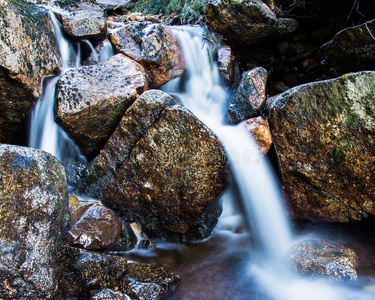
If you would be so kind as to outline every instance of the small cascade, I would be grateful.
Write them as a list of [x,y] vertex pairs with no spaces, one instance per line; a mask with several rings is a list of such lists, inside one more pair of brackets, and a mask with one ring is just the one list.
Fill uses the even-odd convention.
[[51,10],[49,14],[52,21],[54,28],[57,46],[61,56],[62,66],[62,70],[61,74],[55,77],[49,77],[45,82],[43,95],[32,112],[29,137],[29,146],[35,148],[44,150],[56,156],[65,167],[75,164],[83,164],[87,161],[84,156],[80,154],[80,150],[61,128],[55,123],[54,118],[55,90],[56,84],[59,79],[68,69],[80,66],[81,48],[79,43],[71,43],[64,37],[61,26]]

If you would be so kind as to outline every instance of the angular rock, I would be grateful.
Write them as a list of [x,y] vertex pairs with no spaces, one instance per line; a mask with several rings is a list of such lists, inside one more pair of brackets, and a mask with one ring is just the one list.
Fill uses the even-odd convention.
[[375,20],[373,20],[357,26],[345,29],[336,34],[332,40],[321,47],[319,51],[319,55],[323,65],[331,70],[338,75],[340,75],[346,72],[350,72],[364,70],[370,70],[375,68],[374,56],[375,54]]
[[[220,213],[216,199],[224,189],[226,184],[226,158],[222,147],[216,136],[204,125],[166,93],[160,91],[152,90],[142,94],[126,112],[118,127],[101,152],[92,162],[86,170],[79,188],[81,192],[102,199],[103,203],[130,221],[135,220],[149,236],[163,237],[175,240],[202,239],[210,234]],[[208,216],[210,221],[204,222]]]
[[106,289],[101,291],[100,292],[95,294],[95,295],[89,298],[92,300],[131,300],[131,298],[125,294],[124,294],[120,292],[116,292],[110,289]]
[[147,76],[142,66],[136,62],[122,54],[117,54],[104,62],[94,66],[86,66],[67,71],[59,80],[56,87],[56,120],[76,143],[85,155],[92,159],[97,154],[105,142],[115,129],[123,114],[136,98],[140,94],[147,89]]
[[357,262],[357,257],[354,251],[341,245],[328,243],[321,241],[305,241],[293,246],[291,250],[291,263],[294,269],[299,273],[305,276],[321,278],[325,278],[336,281],[351,280],[357,280],[357,274],[355,269]]
[[285,194],[287,196],[291,212],[294,218],[340,222],[363,219],[375,214],[375,178],[370,174],[375,174],[375,98],[374,84],[375,80],[375,72],[361,72],[343,76],[339,78],[298,86],[284,93],[267,100],[267,108],[273,141],[278,156]]
[[98,5],[91,2],[81,2],[77,1],[73,2],[68,1],[64,2],[56,2],[60,5],[60,9],[55,9],[55,12],[62,25],[64,32],[73,37],[81,39],[92,39],[96,40],[105,38],[107,31],[107,23],[105,11]]
[[275,13],[264,3],[258,0],[252,0],[248,1],[242,0],[235,1],[227,0],[210,0],[206,2],[206,21],[210,30],[223,36],[227,40],[230,45],[251,45],[284,36],[293,32],[297,29],[298,25],[297,21],[293,19],[281,18],[277,18]]
[[182,51],[176,38],[170,30],[160,24],[153,24],[150,22],[132,22],[127,24],[119,29],[112,32],[109,37],[112,43],[115,47],[117,51],[122,53],[137,61],[145,67],[150,77],[150,87],[158,87],[174,78],[181,76],[184,70],[184,64],[182,55]]
[[247,120],[245,124],[248,130],[253,137],[254,138],[259,150],[263,155],[268,153],[268,152],[272,145],[272,138],[269,125],[268,120],[264,118],[261,116]]
[[218,52],[218,66],[219,70],[223,77],[226,84],[229,85],[235,80],[235,58],[230,47],[231,46],[224,45],[219,48],[217,52]]
[[228,109],[228,118],[227,120],[229,124],[234,124],[252,117],[258,116],[264,103],[265,99],[265,95],[267,76],[267,72],[263,67],[259,67],[243,73],[241,80],[238,86],[235,90],[230,101]]
[[40,88],[42,79],[45,75],[58,73],[61,64],[54,37],[53,27],[46,9],[23,1],[0,1],[0,108],[0,142],[5,143],[25,144],[28,117],[27,117],[33,106],[41,94]]
[[56,266],[57,251],[61,246],[69,218],[69,213],[67,209],[68,201],[67,187],[64,169],[55,157],[41,150],[0,144],[0,181],[1,187],[0,222],[0,299],[57,299],[59,271]]
[[158,297],[165,295],[177,287],[182,277],[163,267],[154,267],[148,264],[136,263],[127,263],[126,259],[122,257],[97,253],[70,247],[63,247],[59,257],[59,262],[63,271],[60,284],[63,288],[64,295],[72,297],[87,297],[91,291],[109,289],[115,290],[132,297],[132,299],[159,299]]

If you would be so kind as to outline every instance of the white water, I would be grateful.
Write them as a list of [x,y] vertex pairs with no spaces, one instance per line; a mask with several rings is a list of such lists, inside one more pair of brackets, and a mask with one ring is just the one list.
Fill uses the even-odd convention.
[[[367,294],[360,290],[351,289],[347,287],[319,280],[304,279],[292,272],[287,264],[288,250],[295,241],[291,228],[290,222],[286,215],[280,190],[268,162],[259,155],[252,139],[242,123],[236,126],[224,126],[227,92],[221,81],[216,64],[213,60],[211,46],[203,41],[201,28],[184,26],[174,30],[182,46],[186,62],[187,72],[182,78],[176,79],[165,85],[162,89],[178,99],[216,133],[222,141],[229,158],[232,172],[236,183],[254,241],[254,247],[251,252],[251,260],[248,267],[248,274],[243,274],[243,280],[252,280],[273,299],[297,300],[302,299],[310,300],[369,299],[375,299],[374,295]],[[237,222],[236,218],[231,219]]]

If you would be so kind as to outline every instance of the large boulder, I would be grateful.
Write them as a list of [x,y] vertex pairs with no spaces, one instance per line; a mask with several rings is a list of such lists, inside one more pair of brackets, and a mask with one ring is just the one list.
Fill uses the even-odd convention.
[[54,8],[56,14],[62,25],[64,32],[68,34],[69,36],[81,39],[92,39],[96,40],[105,38],[107,31],[107,18],[105,11],[98,5],[92,2],[68,1],[63,1],[59,2],[55,2],[60,5],[60,9]]
[[294,270],[302,275],[315,278],[325,278],[336,281],[351,280],[357,280],[357,273],[355,269],[357,262],[357,256],[353,250],[338,244],[333,244],[321,241],[313,241],[307,241],[301,242],[292,247],[290,261]]
[[313,220],[325,220],[339,222],[346,222],[352,220],[360,220],[375,214],[375,178],[371,175],[375,173],[375,72],[361,72],[343,76],[339,78],[298,86],[284,93],[267,100],[267,107],[273,140],[277,154],[285,192],[289,203],[292,217]]
[[259,0],[210,0],[206,2],[206,21],[208,26],[211,31],[221,34],[231,45],[251,45],[284,36],[293,32],[297,29],[298,25],[297,21],[293,19],[281,18],[277,18],[275,13],[263,2]]
[[27,127],[27,117],[33,106],[41,94],[40,88],[42,79],[45,75],[58,73],[61,64],[54,37],[53,27],[48,14],[48,10],[21,0],[22,1],[0,1],[0,108],[0,142],[7,143],[25,144],[25,139]]
[[100,153],[91,163],[85,171],[79,187],[80,192],[102,199],[103,203],[130,221],[135,220],[148,235],[176,240],[201,239],[209,235],[216,224],[220,210],[216,199],[226,187],[226,157],[221,144],[217,137],[191,113],[163,91],[151,90],[142,94],[126,112],[119,125]]
[[95,156],[115,129],[125,111],[142,92],[147,89],[147,85],[148,79],[143,67],[138,63],[122,54],[117,54],[104,62],[94,66],[85,66],[67,71],[59,80],[56,87],[56,120],[81,149],[84,154],[90,158],[96,157]]
[[375,69],[375,63],[374,59],[375,53],[375,20],[373,20],[354,27],[347,28],[337,33],[333,39],[321,47],[319,51],[319,55],[322,61],[323,66],[327,67],[333,72],[340,75],[346,72]]
[[128,295],[135,299],[159,299],[178,286],[181,279],[180,276],[163,267],[155,267],[148,264],[136,263],[128,263],[126,259],[119,256],[103,254],[70,247],[63,247],[58,257],[58,261],[62,269],[62,275],[60,279],[60,284],[66,297],[88,297],[90,293],[98,290],[109,289],[115,290]]
[[184,70],[184,64],[182,55],[182,51],[176,38],[170,30],[160,24],[154,24],[150,22],[131,22],[116,30],[112,31],[109,37],[118,52],[122,53],[137,61],[145,67],[150,77],[150,87],[158,87],[174,78],[181,76]]
[[228,120],[227,120],[229,124],[235,124],[252,117],[258,116],[264,103],[266,96],[265,94],[266,90],[267,72],[263,67],[259,67],[243,73],[241,79],[232,96],[231,97],[228,109]]
[[67,187],[64,169],[55,157],[41,150],[0,144],[0,182],[1,188],[0,223],[0,299],[57,299],[58,282],[59,274],[56,264],[57,252],[60,248],[69,218],[67,207],[68,202]]

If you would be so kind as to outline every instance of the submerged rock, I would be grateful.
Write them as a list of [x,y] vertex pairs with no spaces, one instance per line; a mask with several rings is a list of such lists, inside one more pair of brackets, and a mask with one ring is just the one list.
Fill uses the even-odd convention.
[[0,223],[0,299],[57,299],[59,271],[56,265],[57,252],[61,246],[69,218],[67,207],[68,203],[67,187],[64,169],[55,157],[43,151],[27,148],[1,144],[0,149],[0,180],[1,188]]
[[337,281],[349,280],[353,280],[357,279],[357,274],[355,269],[357,262],[357,257],[354,251],[341,245],[326,243],[328,242],[316,241],[305,241],[293,246],[291,250],[291,263],[294,269],[299,273],[305,276],[321,278],[325,278]]
[[312,220],[325,220],[339,222],[346,222],[352,220],[361,220],[375,214],[375,178],[375,145],[375,91],[374,87],[375,77],[375,72],[360,72],[329,80],[298,86],[284,93],[267,100],[267,107],[273,140],[277,154],[283,182],[283,186],[293,217]]
[[119,125],[100,153],[87,168],[79,187],[80,192],[102,199],[103,203],[130,221],[134,219],[149,236],[169,238],[173,240],[200,239],[207,237],[211,232],[216,224],[220,210],[216,200],[226,186],[226,158],[221,143],[213,133],[186,109],[178,104],[172,97],[161,91],[151,90],[142,94],[126,112]]
[[235,90],[233,95],[232,95],[228,109],[228,124],[235,124],[252,117],[258,116],[264,103],[265,99],[265,95],[267,76],[267,72],[263,67],[260,67],[244,72],[242,76],[241,80],[238,86]]
[[0,1],[0,8],[0,109],[0,142],[7,143],[25,144],[28,116],[29,113],[41,94],[40,88],[43,76],[50,74],[55,74],[59,72],[60,60],[55,41],[53,27],[48,14],[48,10],[24,1]]
[[374,57],[375,53],[375,20],[373,20],[354,27],[347,28],[337,33],[331,41],[325,44],[320,48],[319,53],[321,59],[324,66],[330,69],[337,74],[341,74],[346,72],[375,69]]
[[108,289],[115,290],[132,297],[132,299],[158,299],[170,292],[177,287],[182,277],[163,267],[155,267],[148,264],[138,263],[127,263],[127,259],[117,256],[103,254],[70,247],[63,247],[58,260],[63,270],[60,282],[65,296],[76,297],[85,297],[89,296],[91,291]]
[[262,116],[258,116],[260,117],[252,118],[246,121],[245,125],[248,130],[253,137],[258,147],[258,149],[263,155],[268,153],[272,145],[272,138],[269,125],[268,120],[262,117]]
[[275,13],[264,3],[258,0],[252,0],[248,1],[242,0],[235,1],[227,0],[211,0],[206,2],[206,21],[209,28],[213,32],[221,34],[230,44],[237,45],[250,45],[284,36],[293,32],[297,29],[298,25],[297,21],[293,19],[281,18],[277,18]]
[[92,2],[66,1],[56,2],[60,5],[61,9],[55,9],[55,12],[62,25],[64,31],[70,36],[81,39],[104,39],[107,32],[107,23],[105,11],[98,5]]
[[111,33],[109,38],[115,47],[117,51],[122,53],[137,61],[145,67],[150,77],[150,87],[158,87],[174,78],[181,76],[184,70],[184,64],[182,55],[182,51],[176,38],[169,29],[159,24],[153,24],[150,22],[131,22],[116,30]]
[[106,61],[94,66],[85,66],[67,71],[59,80],[56,87],[56,120],[69,135],[77,144],[85,155],[92,159],[97,154],[103,145],[115,129],[125,111],[142,92],[147,89],[147,76],[142,66],[136,62],[122,54],[117,54]]

